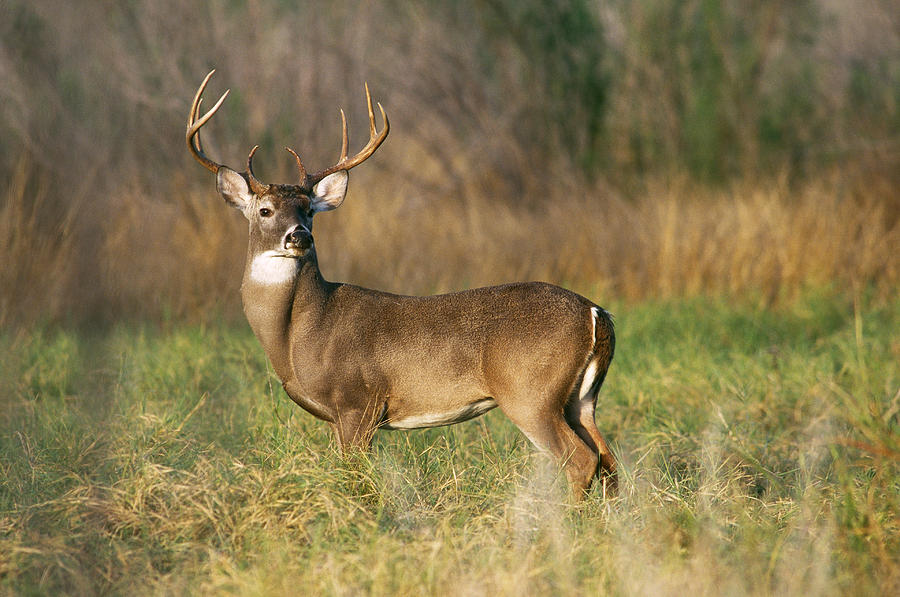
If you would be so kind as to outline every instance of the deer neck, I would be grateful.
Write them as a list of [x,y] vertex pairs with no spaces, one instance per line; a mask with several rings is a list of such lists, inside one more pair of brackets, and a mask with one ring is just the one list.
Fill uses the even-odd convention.
[[310,326],[321,313],[326,295],[326,283],[320,274],[314,248],[305,258],[299,259],[280,257],[267,253],[249,254],[241,288],[242,301],[245,314],[250,325],[280,378],[285,381],[291,377],[290,352],[290,338],[293,330]]

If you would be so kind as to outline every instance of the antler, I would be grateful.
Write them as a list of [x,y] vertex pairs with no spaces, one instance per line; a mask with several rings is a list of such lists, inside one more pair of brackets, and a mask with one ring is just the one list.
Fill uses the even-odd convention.
[[219,109],[229,93],[230,89],[225,91],[212,108],[198,120],[197,116],[202,99],[201,97],[210,79],[215,72],[213,68],[206,76],[197,91],[190,109],[186,133],[186,142],[190,151],[198,162],[215,174],[222,165],[208,158],[203,151],[199,133],[201,127],[205,125]]
[[[198,119],[197,115],[202,101],[202,94],[215,71],[213,68],[206,76],[197,91],[190,110],[186,133],[186,142],[190,151],[203,166],[215,173],[223,166],[207,157],[203,151],[199,132],[201,127],[207,123],[218,110],[230,92],[230,89],[225,91],[216,103],[208,112]],[[251,190],[257,194],[263,194],[269,186],[262,183],[254,176],[252,169],[252,159],[259,146],[255,146],[250,152],[247,159],[247,168],[246,177]]]
[[264,184],[257,180],[252,170],[252,158],[260,146],[256,145],[251,150],[248,155],[247,162],[247,178],[250,188],[255,194],[260,195],[264,193],[269,189],[269,185]]
[[[387,137],[390,129],[390,125],[384,109],[379,102],[378,105],[384,125],[382,132],[377,131],[372,100],[367,83],[365,87],[370,129],[370,139],[364,148],[352,158],[348,158],[349,137],[345,113],[341,109],[342,127],[342,146],[339,161],[334,165],[312,174],[308,174],[298,154],[291,148],[284,148],[295,157],[299,173],[301,186],[309,190],[327,176],[341,170],[348,170],[362,163],[374,153]],[[212,69],[206,76],[196,92],[189,114],[185,139],[189,149],[197,161],[206,168],[215,173],[223,166],[207,157],[203,151],[199,131],[208,122],[221,106],[231,90],[226,90],[210,110],[198,118],[203,92],[216,69]],[[246,177],[252,191],[258,195],[264,192],[270,187],[256,179],[252,169],[252,159],[259,146],[254,146],[248,155]]]
[[310,188],[327,176],[341,170],[348,170],[360,164],[370,157],[384,141],[389,133],[390,125],[384,109],[379,101],[378,105],[384,125],[381,132],[377,134],[373,105],[367,83],[365,87],[370,128],[370,139],[363,149],[352,158],[347,156],[349,141],[346,117],[341,108],[342,128],[342,147],[339,161],[334,165],[313,174],[308,174],[298,154],[292,149],[286,148],[296,159],[301,181],[301,185]]

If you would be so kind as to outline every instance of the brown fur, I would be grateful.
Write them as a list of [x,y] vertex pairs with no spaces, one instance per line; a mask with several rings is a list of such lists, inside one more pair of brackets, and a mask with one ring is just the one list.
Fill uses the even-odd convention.
[[[246,314],[290,397],[303,408],[332,425],[341,448],[368,447],[375,430],[406,420],[424,420],[419,426],[431,426],[424,419],[433,414],[461,412],[456,422],[469,418],[464,409],[489,398],[539,447],[551,453],[564,467],[576,498],[589,488],[600,469],[607,474],[610,488],[615,486],[615,459],[593,421],[597,395],[614,353],[613,323],[604,310],[597,308],[596,338],[592,343],[593,302],[561,288],[544,283],[517,283],[429,297],[400,296],[323,280],[313,250],[301,261],[296,280],[282,286],[258,285],[246,273],[242,290]],[[578,392],[587,364],[597,361],[596,381],[590,389],[587,408],[579,408]]]

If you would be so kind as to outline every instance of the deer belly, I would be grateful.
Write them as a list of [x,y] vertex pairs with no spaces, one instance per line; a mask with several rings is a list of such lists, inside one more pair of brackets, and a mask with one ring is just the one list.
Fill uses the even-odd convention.
[[388,414],[381,427],[385,429],[412,429],[436,427],[458,423],[477,417],[496,407],[496,402],[490,398],[483,399],[452,409],[427,412],[393,418]]

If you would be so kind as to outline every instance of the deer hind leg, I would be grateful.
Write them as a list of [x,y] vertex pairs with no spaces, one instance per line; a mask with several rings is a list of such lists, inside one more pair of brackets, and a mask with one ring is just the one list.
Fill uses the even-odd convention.
[[538,449],[553,456],[565,471],[574,501],[581,501],[589,489],[596,474],[598,463],[597,455],[568,424],[561,412],[549,413],[538,416],[522,416],[516,412],[505,412],[513,422]]
[[600,470],[603,474],[602,481],[605,489],[615,492],[617,487],[616,461],[608,445],[600,433],[595,422],[595,412],[598,395],[605,376],[605,372],[598,371],[597,361],[592,361],[587,367],[583,376],[580,386],[570,397],[565,409],[565,418],[567,423],[572,429],[596,455],[599,463]]

